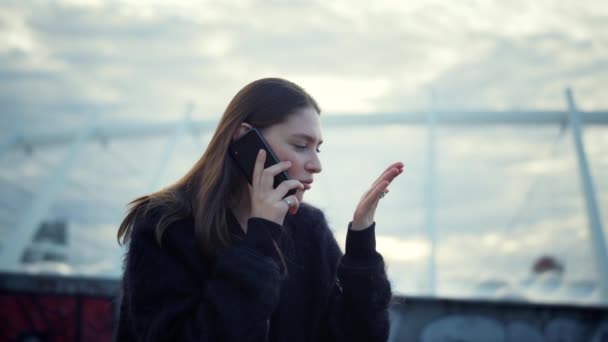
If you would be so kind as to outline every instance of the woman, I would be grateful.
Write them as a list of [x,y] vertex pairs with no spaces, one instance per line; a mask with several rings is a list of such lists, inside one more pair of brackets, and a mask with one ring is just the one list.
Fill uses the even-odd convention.
[[[121,307],[116,340],[143,341],[384,341],[388,338],[388,308],[391,292],[382,257],[375,250],[374,213],[380,198],[388,191],[387,187],[403,170],[403,163],[395,163],[388,167],[363,196],[355,211],[347,233],[345,255],[341,253],[321,211],[302,202],[304,193],[311,188],[314,176],[322,171],[318,155],[321,143],[320,110],[314,99],[298,86],[286,80],[271,78],[255,81],[243,88],[229,104],[203,156],[185,176],[168,188],[134,200],[118,232],[119,243],[130,242],[125,261]],[[250,185],[227,152],[230,144],[253,127],[259,129],[281,162],[264,170],[265,152],[259,151]],[[273,176],[285,170],[291,179],[273,188]],[[297,189],[296,194],[284,197],[292,189]]]

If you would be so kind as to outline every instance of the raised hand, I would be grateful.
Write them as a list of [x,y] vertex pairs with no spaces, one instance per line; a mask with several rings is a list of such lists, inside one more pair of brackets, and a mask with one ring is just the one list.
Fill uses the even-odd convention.
[[371,226],[374,221],[374,217],[376,209],[381,198],[389,191],[388,188],[392,181],[403,172],[404,165],[400,162],[395,162],[389,166],[362,196],[359,203],[356,208],[353,217],[353,221],[350,229],[355,230],[362,230]]

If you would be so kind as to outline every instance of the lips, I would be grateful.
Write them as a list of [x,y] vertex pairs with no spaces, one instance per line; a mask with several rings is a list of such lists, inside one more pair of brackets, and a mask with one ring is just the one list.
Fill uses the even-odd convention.
[[311,180],[302,180],[304,181],[300,181],[304,186],[304,190],[309,190],[312,186],[313,181]]

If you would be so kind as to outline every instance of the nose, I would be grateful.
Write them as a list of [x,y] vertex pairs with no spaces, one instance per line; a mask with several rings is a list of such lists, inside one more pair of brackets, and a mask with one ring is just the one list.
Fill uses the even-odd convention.
[[317,153],[314,153],[313,156],[305,165],[307,171],[313,173],[319,173],[322,171],[322,167],[321,162]]

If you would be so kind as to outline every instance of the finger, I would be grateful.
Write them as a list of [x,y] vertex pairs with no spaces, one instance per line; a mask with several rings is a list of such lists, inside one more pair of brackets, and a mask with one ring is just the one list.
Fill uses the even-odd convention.
[[262,176],[261,183],[264,188],[268,188],[272,189],[274,184],[274,177],[280,173],[289,169],[292,165],[290,161],[282,161],[267,168],[262,171]]
[[404,166],[402,162],[394,162],[383,171],[382,174],[383,175],[395,168],[399,170],[403,170]]
[[263,172],[265,160],[266,160],[266,151],[262,149],[261,148],[258,152],[254,166],[254,168],[252,178],[252,186],[255,185],[259,185],[260,181],[261,173]]
[[[291,195],[286,197],[282,200],[288,207],[287,209],[289,213],[293,215],[294,214],[298,211],[300,204],[296,196],[295,195]],[[288,204],[287,203],[287,202],[291,203],[290,205]]]
[[[388,181],[390,185],[390,183],[399,175],[403,172],[404,164],[401,162],[394,162],[388,167],[384,170],[380,177],[377,178],[371,186],[369,190],[367,191],[361,196],[360,203],[377,187],[380,182],[384,181]],[[378,194],[379,197],[379,191]]]
[[396,168],[392,168],[384,172],[381,176],[377,178],[375,182],[372,184],[371,189],[376,188],[378,184],[384,181],[392,182],[393,179],[399,175],[402,171]]
[[400,169],[394,169],[392,170],[386,174],[384,176],[382,179],[388,181],[389,183],[389,184],[398,176],[403,172],[403,169],[399,170]]
[[289,169],[292,165],[291,161],[282,161],[269,167],[264,170],[273,176],[275,176],[280,173]]
[[395,162],[385,169],[379,178],[372,184],[372,188],[374,188],[377,184],[383,180],[389,180],[389,182],[393,180],[396,176],[403,172],[403,170],[404,166],[402,162]]
[[355,212],[354,221],[373,221],[374,215],[380,199],[379,196],[382,191],[385,190],[388,185],[388,182],[382,182],[374,188],[369,191],[361,200]]
[[362,200],[362,208],[364,211],[375,210],[380,199],[380,193],[386,190],[389,184],[388,180],[381,182],[368,192],[367,196]]
[[393,163],[381,176],[380,179],[389,181],[389,184],[396,177],[402,173],[404,169],[403,163],[399,162],[395,162],[397,163]]
[[297,180],[292,179],[290,180],[284,181],[279,184],[279,185],[275,190],[276,198],[279,199],[283,198],[290,190],[295,189],[299,189],[303,190],[304,186],[301,182]]
[[388,171],[393,168],[402,169],[404,168],[404,164],[401,162],[395,162],[393,163],[385,169],[384,173]]
[[379,200],[379,197],[382,192],[387,193],[388,191],[388,187],[390,184],[390,182],[386,181],[382,181],[384,182],[379,183],[375,188],[370,191],[369,196],[369,197],[374,198]]

